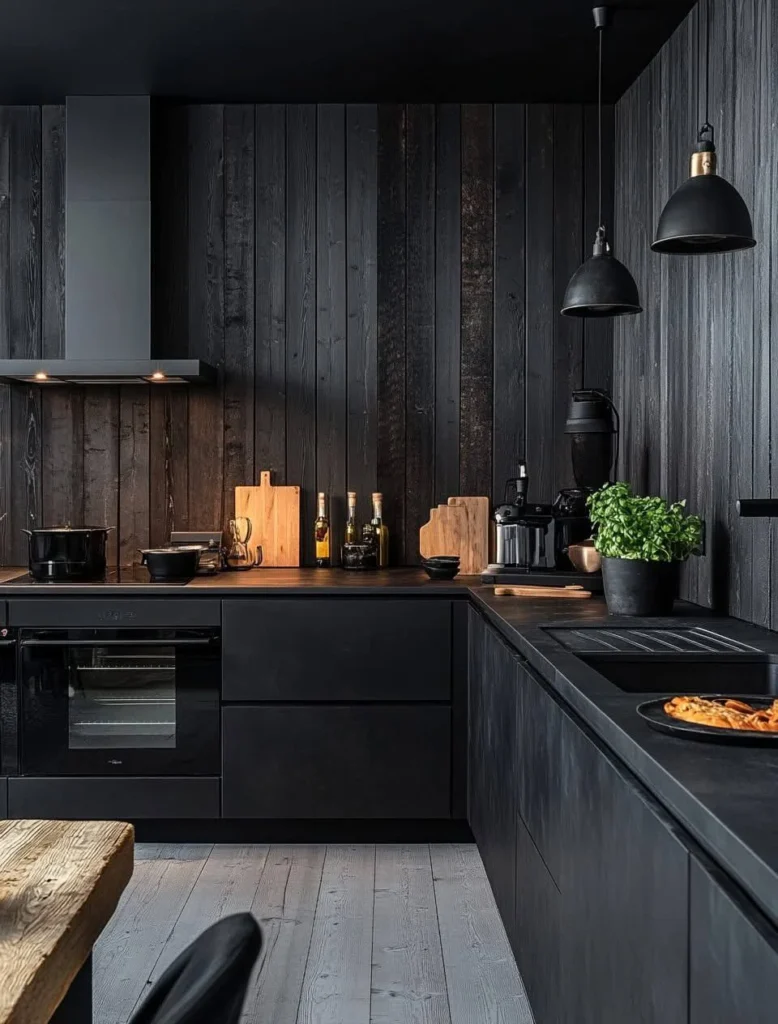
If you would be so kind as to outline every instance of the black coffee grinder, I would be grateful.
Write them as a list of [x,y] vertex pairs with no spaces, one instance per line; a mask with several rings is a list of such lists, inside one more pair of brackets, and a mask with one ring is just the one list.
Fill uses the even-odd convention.
[[570,436],[573,473],[576,487],[561,490],[553,504],[555,523],[555,567],[564,571],[571,571],[573,567],[567,555],[569,545],[589,539],[592,529],[586,505],[587,496],[611,479],[611,470],[615,471],[618,458],[619,415],[607,392],[595,389],[573,391],[564,432]]

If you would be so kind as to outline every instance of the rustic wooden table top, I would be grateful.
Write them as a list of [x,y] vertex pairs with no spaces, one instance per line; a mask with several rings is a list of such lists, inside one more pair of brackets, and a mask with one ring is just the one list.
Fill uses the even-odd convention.
[[48,1022],[91,952],[94,943],[112,915],[133,871],[134,829],[121,822],[100,822],[13,820],[0,823],[0,1024],[44,1024]]

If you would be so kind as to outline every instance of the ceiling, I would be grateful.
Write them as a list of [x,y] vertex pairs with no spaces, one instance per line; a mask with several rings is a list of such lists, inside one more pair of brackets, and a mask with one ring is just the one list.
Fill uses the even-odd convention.
[[[194,99],[261,101],[349,100],[394,101],[591,101],[596,99],[596,36],[588,0],[356,0],[23,0],[5,5],[0,34],[0,103],[54,102],[69,94],[150,94]],[[610,5],[616,14],[606,39],[606,98],[616,100],[642,70],[691,8],[694,0],[619,0]]]

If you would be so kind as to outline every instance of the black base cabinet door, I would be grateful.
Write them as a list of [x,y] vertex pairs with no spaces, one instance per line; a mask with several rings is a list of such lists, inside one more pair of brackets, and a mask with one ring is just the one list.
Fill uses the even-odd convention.
[[251,707],[233,705],[222,708],[223,764],[222,813],[224,818],[447,818],[451,816],[451,706],[273,706]]
[[581,725],[565,714],[561,743],[563,778],[562,798],[567,832],[562,854],[561,984],[564,990],[565,1020],[570,1024],[683,1024],[688,1020],[688,851],[669,818]]
[[509,937],[513,943],[515,927],[516,829],[516,709],[519,662],[517,657],[479,615],[471,609],[469,655],[469,779],[468,818],[501,916]]
[[773,1024],[778,1018],[778,931],[720,869],[694,856],[691,860],[690,881],[690,1024]]
[[436,599],[330,597],[326,599],[294,598],[290,599],[232,599],[223,601],[222,651],[223,663],[222,697],[227,701],[275,701],[279,702],[354,701],[451,701],[451,635],[452,601]]

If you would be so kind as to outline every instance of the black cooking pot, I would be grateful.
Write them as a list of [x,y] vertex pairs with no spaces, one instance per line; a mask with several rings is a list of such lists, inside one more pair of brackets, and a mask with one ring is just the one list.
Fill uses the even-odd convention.
[[193,577],[198,569],[202,548],[198,546],[182,546],[175,547],[152,549],[141,549],[141,564],[146,565],[152,580],[177,579],[184,579]]
[[85,528],[55,527],[23,531],[28,534],[28,561],[30,574],[37,580],[100,579],[106,572],[106,538],[112,528]]

